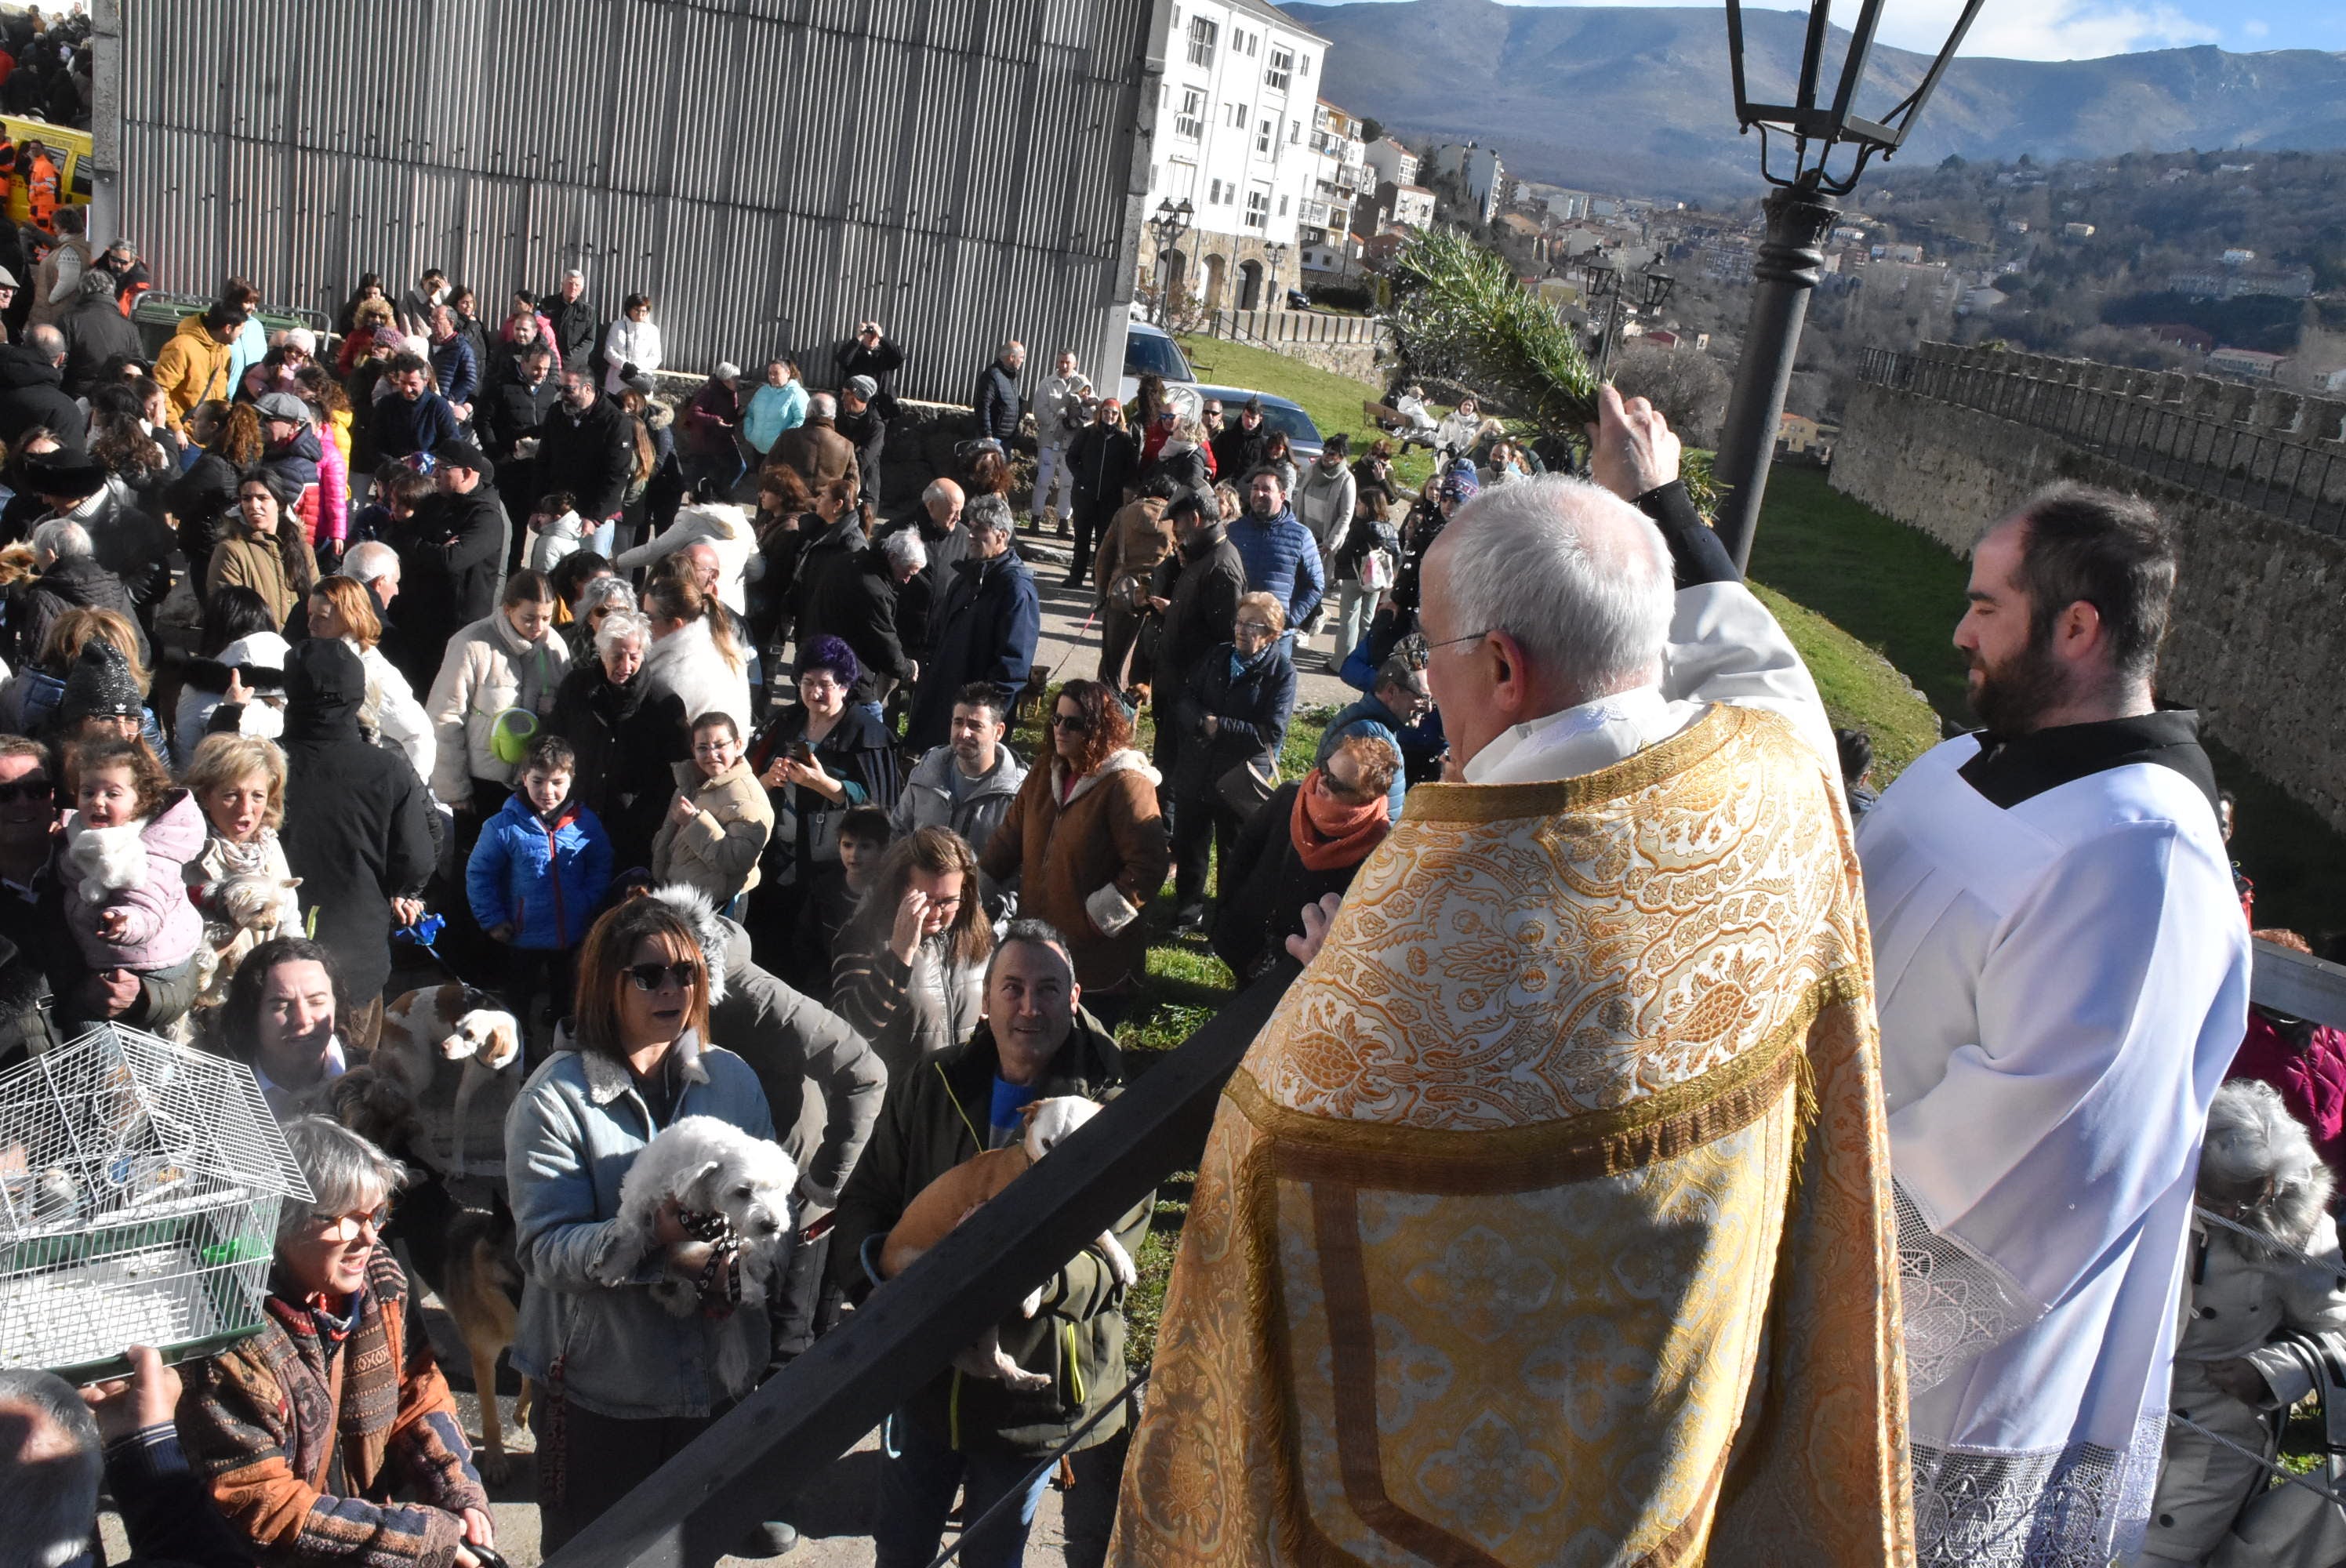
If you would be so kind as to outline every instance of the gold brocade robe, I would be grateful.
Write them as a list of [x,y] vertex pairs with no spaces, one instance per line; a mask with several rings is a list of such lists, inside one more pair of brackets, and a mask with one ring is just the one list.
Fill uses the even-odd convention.
[[1774,715],[1720,706],[1676,737],[1601,772],[1553,784],[1425,786],[1356,879],[1324,950],[1287,994],[1226,1090],[1201,1166],[1122,1491],[1113,1562],[1128,1565],[1426,1564],[1561,1568],[1689,1563],[1902,1564],[1912,1561],[1892,1210],[1861,883],[1848,821],[1819,759]]

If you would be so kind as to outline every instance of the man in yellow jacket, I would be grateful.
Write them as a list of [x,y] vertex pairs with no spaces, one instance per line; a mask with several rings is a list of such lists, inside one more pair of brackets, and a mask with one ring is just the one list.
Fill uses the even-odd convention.
[[245,322],[258,308],[260,291],[242,279],[230,278],[218,300],[204,311],[185,317],[158,355],[152,379],[166,393],[171,427],[181,429],[188,415],[205,400],[231,400],[230,368],[232,346]]

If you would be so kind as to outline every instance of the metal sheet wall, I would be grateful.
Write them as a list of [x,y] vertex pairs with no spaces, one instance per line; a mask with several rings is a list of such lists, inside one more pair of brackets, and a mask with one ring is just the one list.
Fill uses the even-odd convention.
[[819,385],[830,380],[830,348],[873,315],[908,349],[907,395],[961,402],[1002,338],[1028,341],[1031,374],[1052,350],[1076,346],[1094,366],[1121,351],[1168,0],[410,0],[399,5],[316,5],[310,0],[157,0],[123,5],[122,231],[138,240],[163,290],[207,292],[231,272],[251,278],[270,300],[332,312],[364,270],[381,271],[396,292],[431,264],[474,286],[492,319],[513,287],[546,288],[576,264],[607,317],[629,291],[653,294],[672,368],[794,352]]

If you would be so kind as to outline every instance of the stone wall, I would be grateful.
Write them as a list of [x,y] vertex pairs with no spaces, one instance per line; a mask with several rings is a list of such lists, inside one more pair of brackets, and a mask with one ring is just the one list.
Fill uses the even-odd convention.
[[1220,311],[1209,315],[1204,329],[1211,335],[1270,350],[1334,373],[1364,382],[1381,381],[1381,364],[1391,356],[1392,344],[1389,331],[1372,318],[1309,311]]
[[1869,383],[1852,389],[1830,480],[1835,488],[1967,555],[1981,535],[2038,487],[2066,478],[2137,493],[2157,504],[2177,529],[2181,558],[2175,613],[2160,664],[2160,696],[2200,709],[2208,730],[2264,774],[2346,831],[2346,541],[2209,494],[2154,479],[2010,419]]

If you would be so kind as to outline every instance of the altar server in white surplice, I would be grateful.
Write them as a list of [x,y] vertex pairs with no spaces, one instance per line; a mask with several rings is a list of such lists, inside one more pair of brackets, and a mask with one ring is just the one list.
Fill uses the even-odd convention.
[[2245,1030],[2250,945],[2218,827],[2215,779],[2191,713],[2154,709],[2152,679],[2177,573],[2173,542],[2155,511],[2138,499],[2066,485],[2040,494],[1980,540],[1956,643],[1970,662],[1969,699],[1986,728],[1937,746],[1902,775],[1862,823],[1858,839],[1872,937],[1898,1217],[1919,1562],[2016,1568],[2105,1563],[2139,1544],[2157,1477],[2193,1185],[2208,1108]]

